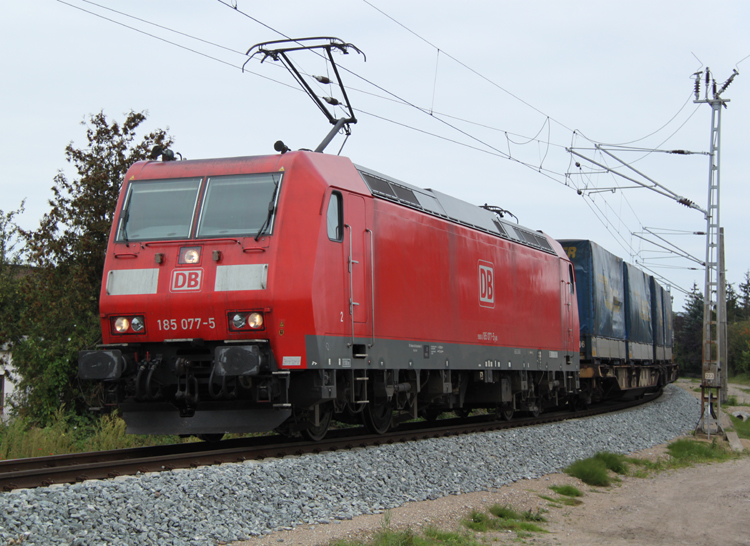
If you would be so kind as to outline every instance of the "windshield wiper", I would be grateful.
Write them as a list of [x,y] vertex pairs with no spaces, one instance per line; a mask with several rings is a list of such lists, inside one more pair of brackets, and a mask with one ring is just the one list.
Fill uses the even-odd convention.
[[263,224],[254,239],[257,242],[261,236],[270,225],[270,221],[272,217],[273,213],[275,209],[274,205],[277,192],[278,188],[278,183],[274,178],[275,187],[270,201],[268,207],[268,213],[266,218]]
[[123,214],[121,218],[121,228],[120,230],[127,247],[129,244],[127,233],[127,223],[129,219],[129,209],[126,209]]

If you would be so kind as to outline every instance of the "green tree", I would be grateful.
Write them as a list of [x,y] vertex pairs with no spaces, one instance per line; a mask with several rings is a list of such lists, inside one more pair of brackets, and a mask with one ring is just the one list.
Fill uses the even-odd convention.
[[744,374],[750,373],[750,320],[736,322],[728,324],[727,341],[728,345],[727,350],[729,371],[731,375]]
[[745,273],[744,282],[739,284],[739,291],[738,298],[741,311],[742,320],[746,320],[750,319],[750,270]]
[[691,373],[700,373],[702,365],[702,333],[704,297],[695,284],[685,303],[683,311],[676,314],[674,324],[675,343],[674,350],[675,360],[683,371]]
[[20,388],[25,395],[20,411],[35,421],[44,425],[63,403],[67,408],[82,410],[84,397],[77,379],[77,355],[79,350],[93,347],[101,337],[98,304],[107,241],[122,180],[127,170],[134,162],[146,159],[154,146],[168,147],[173,141],[165,130],[155,130],[136,141],[136,131],[146,118],[144,113],[130,111],[122,123],[108,120],[103,112],[90,116],[86,124],[87,145],[79,149],[71,142],[65,149],[66,160],[73,165],[77,175],[71,180],[61,171],[55,176],[50,207],[35,230],[19,230],[26,262],[34,267],[34,273],[23,279],[22,287],[25,306],[20,326],[25,338],[18,339],[13,349],[14,362],[21,378]]
[[731,283],[727,283],[726,288],[726,315],[728,324],[741,321],[745,318],[740,302],[740,295],[735,291],[734,287]]
[[14,223],[14,217],[23,212],[23,203],[18,210],[6,213],[0,210],[0,346],[6,345],[11,346],[19,336],[17,328],[22,306],[22,299],[20,291],[20,279],[24,274],[26,269],[21,264],[20,256],[16,249],[17,245],[17,229]]

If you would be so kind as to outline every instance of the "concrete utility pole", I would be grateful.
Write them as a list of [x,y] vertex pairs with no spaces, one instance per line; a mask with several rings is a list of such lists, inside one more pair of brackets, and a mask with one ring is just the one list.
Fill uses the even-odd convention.
[[[703,432],[709,436],[722,430],[719,420],[721,405],[720,391],[725,382],[727,364],[725,357],[726,335],[722,323],[726,324],[725,319],[726,300],[723,280],[724,276],[723,264],[722,237],[720,225],[720,152],[721,110],[726,107],[729,100],[720,98],[722,94],[738,74],[736,70],[717,92],[716,83],[707,67],[705,74],[705,99],[700,99],[700,87],[702,71],[695,74],[695,103],[706,103],[712,106],[709,178],[707,211],[706,248],[703,329],[703,346],[701,396],[701,417],[695,430]],[[713,97],[709,99],[709,87]],[[716,411],[712,406],[717,402]]]

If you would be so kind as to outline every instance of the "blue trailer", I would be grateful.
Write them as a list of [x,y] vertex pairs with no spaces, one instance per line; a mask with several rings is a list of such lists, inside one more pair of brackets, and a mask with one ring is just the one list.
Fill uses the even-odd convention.
[[677,370],[672,361],[671,350],[672,330],[671,299],[668,293],[651,277],[635,266],[624,261],[590,240],[559,240],[574,266],[580,329],[580,377],[583,391],[587,390],[587,381],[591,379],[590,399],[594,400],[611,395],[618,390],[624,396],[638,396],[676,378]]
[[623,266],[623,274],[625,290],[625,301],[626,331],[628,362],[647,363],[652,363],[654,359],[654,326],[652,318],[652,306],[651,277],[635,266],[624,261]]
[[625,302],[625,290],[623,274],[623,260],[609,252],[591,240],[559,240],[574,266],[578,301],[581,351],[581,359],[587,361],[602,359],[608,361],[627,361],[627,340]]
[[668,363],[672,361],[673,334],[672,317],[672,303],[671,294],[657,282],[655,278],[651,276],[652,308],[654,310],[653,317],[654,345],[654,362],[659,363]]

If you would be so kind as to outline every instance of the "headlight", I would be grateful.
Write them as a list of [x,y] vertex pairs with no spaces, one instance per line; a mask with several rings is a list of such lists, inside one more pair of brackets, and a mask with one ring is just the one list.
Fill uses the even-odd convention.
[[247,318],[246,314],[242,313],[237,313],[232,316],[231,322],[234,329],[240,329],[245,326],[247,322]]
[[182,247],[179,252],[178,263],[181,264],[196,264],[200,263],[201,247]]
[[118,335],[131,334],[140,334],[145,333],[145,319],[143,315],[134,316],[128,316],[110,317],[111,328],[112,334]]
[[114,323],[114,328],[117,333],[126,333],[130,327],[130,322],[127,318],[123,317],[118,317]]
[[263,316],[261,313],[256,312],[249,314],[248,321],[248,326],[252,329],[260,329],[263,325]]
[[232,312],[228,314],[228,321],[230,330],[239,330],[243,331],[256,330],[264,330],[264,320],[263,313],[258,311],[239,311],[237,312]]
[[132,319],[131,323],[131,327],[133,331],[138,332],[142,331],[144,328],[144,321],[142,317],[137,316]]

